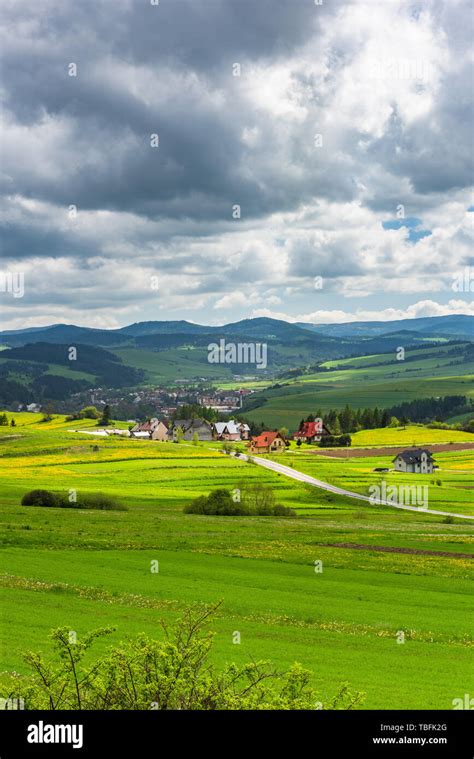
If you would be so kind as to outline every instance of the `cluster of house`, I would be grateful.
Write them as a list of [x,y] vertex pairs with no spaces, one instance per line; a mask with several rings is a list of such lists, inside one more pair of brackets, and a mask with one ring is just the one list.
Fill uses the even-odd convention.
[[[211,423],[202,418],[180,419],[167,423],[156,418],[152,418],[131,428],[130,432],[122,430],[106,430],[107,434],[129,435],[133,438],[137,438],[171,442],[180,439],[187,441],[197,440],[202,441],[246,441],[249,454],[264,454],[284,452],[288,441],[277,431],[264,431],[256,436],[249,437],[250,427],[245,423],[233,420]],[[430,450],[413,448],[399,453],[393,460],[395,471],[412,473],[431,474],[437,467]],[[331,434],[320,418],[314,421],[304,422],[293,436],[294,440],[316,445],[323,436]],[[379,472],[389,471],[388,468],[377,468],[373,470]]]
[[135,425],[130,431],[130,437],[164,441],[174,441],[180,438],[186,441],[192,441],[197,439],[201,441],[211,441],[215,440],[230,441],[248,440],[250,428],[247,424],[232,420],[225,422],[219,422],[211,423],[202,418],[180,419],[166,423],[156,418],[152,418],[146,422]]
[[[248,441],[248,448],[251,453],[268,453],[284,451],[286,446],[286,439],[278,431],[265,431],[249,439],[250,427],[245,423],[233,420],[211,423],[202,418],[180,419],[168,423],[153,418],[145,422],[136,424],[130,431],[130,437],[163,441],[175,441],[179,437],[186,441],[196,440],[203,441]],[[292,438],[311,444],[318,443],[323,435],[330,434],[320,418],[311,422],[305,422]]]
[[[244,399],[255,391],[252,389],[220,390],[213,388],[203,388],[204,378],[193,378],[195,379],[177,380],[172,387],[141,388],[128,392],[111,388],[94,387],[87,390],[72,394],[65,405],[64,412],[69,414],[71,410],[70,400],[74,404],[72,410],[78,410],[91,404],[101,410],[106,405],[116,408],[120,407],[121,418],[128,414],[133,423],[145,413],[140,406],[152,407],[155,413],[162,418],[170,418],[178,413],[181,406],[188,404],[193,404],[207,407],[224,414],[232,414],[242,407]],[[61,402],[57,401],[55,405],[55,411],[61,411]]]
[[[277,453],[285,450],[287,442],[278,431],[264,431],[259,435],[251,438],[248,448],[251,453]],[[320,418],[319,418],[313,421],[304,422],[296,433],[292,436],[294,440],[310,444],[315,444],[320,443],[322,436],[331,434]]]

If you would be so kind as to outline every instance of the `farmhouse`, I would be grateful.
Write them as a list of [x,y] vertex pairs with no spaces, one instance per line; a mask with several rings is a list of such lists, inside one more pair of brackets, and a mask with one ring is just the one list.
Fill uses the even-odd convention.
[[130,433],[131,437],[135,437],[148,438],[153,440],[164,441],[168,439],[168,428],[164,423],[156,418],[152,418],[144,423],[137,424],[131,429]]
[[179,427],[183,434],[183,439],[187,441],[193,440],[196,433],[200,441],[213,441],[213,430],[212,426],[207,420],[200,418],[195,418],[193,419],[186,419],[174,421],[168,432],[168,439],[176,441]]
[[164,422],[160,421],[159,422],[150,433],[150,437],[152,440],[165,441],[168,439],[168,427]]
[[247,440],[249,435],[249,427],[247,424],[231,420],[227,422],[217,422],[213,424],[214,438],[218,440],[226,440],[230,441]]
[[320,443],[322,436],[331,434],[321,419],[316,419],[315,421],[305,422],[301,425],[299,429],[292,437],[296,440],[301,440],[301,442],[310,443]]
[[262,454],[276,452],[280,452],[284,451],[286,447],[284,438],[280,434],[279,432],[273,432],[269,431],[267,432],[263,432],[258,436],[252,437],[248,445],[249,452],[252,453]]
[[152,418],[143,423],[137,423],[130,431],[132,435],[133,435],[139,432],[145,432],[150,433],[159,424],[159,420],[155,418]]
[[239,422],[237,423],[240,429],[241,439],[244,440],[248,440],[249,438],[250,428],[248,424]]
[[396,456],[393,460],[396,472],[397,471],[412,473],[432,474],[434,467],[434,460],[430,451],[423,449],[413,449],[404,451]]

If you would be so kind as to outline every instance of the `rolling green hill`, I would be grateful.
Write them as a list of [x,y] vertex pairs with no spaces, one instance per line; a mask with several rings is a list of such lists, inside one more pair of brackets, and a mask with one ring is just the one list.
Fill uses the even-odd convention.
[[[307,326],[266,318],[248,319],[218,327],[193,324],[185,321],[137,323],[120,329],[105,330],[63,325],[0,333],[1,350],[0,367],[0,403],[11,404],[34,401],[64,400],[90,386],[134,388],[149,385],[173,385],[177,380],[210,381],[220,385],[242,384],[247,376],[254,382],[283,382],[286,387],[266,390],[251,399],[250,417],[269,424],[295,424],[297,416],[315,404],[323,407],[344,405],[353,389],[356,399],[353,405],[392,405],[400,401],[418,397],[418,379],[437,380],[424,390],[431,394],[466,393],[462,379],[450,382],[452,378],[470,377],[474,372],[474,342],[450,339],[450,330],[465,334],[473,317],[441,317],[436,320],[414,320],[390,323],[389,332],[381,334],[379,325],[366,324],[364,329],[343,325],[343,334],[327,329],[327,335]],[[227,344],[265,344],[267,362],[262,366],[250,363],[209,363],[209,345],[222,340]],[[77,349],[77,361],[68,361],[68,351],[72,345]],[[401,345],[406,351],[404,362],[394,358]]]
[[434,397],[459,394],[474,398],[474,362],[471,358],[473,344],[465,343],[453,346],[449,344],[438,348],[439,354],[433,357],[433,345],[406,351],[406,361],[397,361],[394,353],[373,355],[326,362],[321,366],[328,371],[301,375],[276,387],[269,387],[252,394],[247,401],[248,409],[243,408],[246,416],[257,422],[263,421],[270,428],[285,426],[291,429],[297,428],[300,419],[320,408],[325,412],[331,408],[342,408],[348,403],[355,408],[378,407],[389,408],[402,402],[427,397]]

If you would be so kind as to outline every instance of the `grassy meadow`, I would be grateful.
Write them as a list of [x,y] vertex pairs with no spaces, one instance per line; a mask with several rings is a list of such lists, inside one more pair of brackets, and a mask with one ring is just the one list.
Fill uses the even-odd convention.
[[[324,362],[321,367],[329,371],[310,374],[302,374],[290,380],[282,380],[279,387],[252,387],[258,392],[250,397],[252,409],[245,414],[256,422],[263,422],[271,428],[285,426],[292,430],[297,428],[301,418],[306,417],[310,408],[314,414],[319,407],[325,412],[331,408],[342,408],[349,402],[353,408],[390,408],[403,402],[425,397],[439,397],[449,395],[461,395],[474,398],[474,363],[460,359],[458,363],[448,352],[453,346],[436,346],[436,357],[432,357],[432,348],[407,349],[405,361],[398,361],[394,353],[363,356]],[[260,406],[252,408],[258,401]]]
[[[1,626],[0,686],[5,689],[12,671],[27,672],[20,653],[26,649],[47,651],[50,628],[66,624],[79,635],[100,626],[111,625],[117,628],[108,640],[101,640],[89,655],[140,631],[160,637],[160,620],[174,620],[187,605],[224,601],[211,624],[216,633],[214,656],[216,664],[266,658],[282,670],[297,660],[313,672],[313,682],[323,700],[333,695],[344,681],[367,694],[363,706],[370,709],[451,708],[452,699],[469,692],[470,651],[471,572],[472,525],[459,519],[449,522],[428,513],[405,513],[332,495],[220,453],[213,444],[173,444],[98,437],[68,431],[94,429],[91,420],[66,422],[62,416],[43,424],[35,414],[15,414],[17,427],[0,427],[2,564],[1,589],[5,624]],[[234,488],[243,482],[263,482],[273,487],[278,502],[296,509],[298,518],[201,516],[183,513],[183,507],[193,498],[219,487]],[[361,492],[379,477],[371,469],[385,465],[386,456],[342,460],[316,454],[306,446],[286,452],[280,459],[300,470]],[[469,513],[469,484],[472,480],[473,452],[465,450],[436,454],[440,469],[430,485],[430,506]],[[22,494],[33,488],[103,492],[116,496],[127,507],[127,511],[100,511],[20,506]],[[373,446],[383,445],[376,435],[392,431],[373,431]],[[429,440],[439,430],[417,430]],[[159,560],[159,573],[150,572],[152,560]],[[241,632],[241,645],[232,643],[235,630]],[[322,561],[322,573],[314,571],[317,561]],[[383,548],[412,551],[386,553]],[[396,642],[401,630],[406,642]]]

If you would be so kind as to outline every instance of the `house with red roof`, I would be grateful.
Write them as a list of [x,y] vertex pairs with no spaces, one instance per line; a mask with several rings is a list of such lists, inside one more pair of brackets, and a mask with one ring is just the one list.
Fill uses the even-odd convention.
[[276,453],[285,451],[286,447],[285,441],[279,432],[266,431],[257,436],[252,437],[248,445],[249,452],[259,454],[272,453]]
[[311,444],[320,442],[323,435],[329,435],[330,433],[324,424],[321,418],[315,419],[317,420],[303,422],[299,429],[293,436],[294,439],[303,442]]

